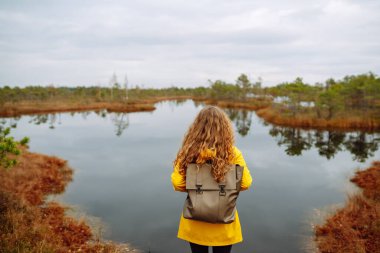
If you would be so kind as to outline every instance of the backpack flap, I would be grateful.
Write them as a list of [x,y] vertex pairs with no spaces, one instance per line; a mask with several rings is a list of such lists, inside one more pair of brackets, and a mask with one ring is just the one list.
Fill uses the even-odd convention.
[[236,200],[239,194],[243,169],[244,168],[238,165],[228,165],[228,171],[223,182],[217,183],[213,178],[210,164],[189,164],[187,168],[186,177],[186,188],[188,195],[184,204],[183,213],[183,217],[185,218],[209,222],[212,223],[230,223],[235,220]]
[[227,173],[223,182],[217,183],[214,178],[211,171],[211,164],[189,164],[187,168],[186,177],[186,190],[196,190],[200,188],[203,190],[220,190],[220,185],[224,186],[224,190],[237,190],[238,182],[238,173],[236,169],[235,170],[235,165],[229,165],[229,169]]

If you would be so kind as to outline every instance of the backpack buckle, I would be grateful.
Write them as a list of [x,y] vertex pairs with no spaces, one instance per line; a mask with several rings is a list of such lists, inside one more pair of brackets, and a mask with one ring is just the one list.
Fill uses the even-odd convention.
[[225,196],[226,194],[226,192],[224,188],[225,188],[225,185],[219,185],[220,189],[219,195],[221,196]]
[[203,192],[201,188],[202,185],[200,185],[196,184],[197,189],[196,190],[197,195],[198,194],[202,194]]

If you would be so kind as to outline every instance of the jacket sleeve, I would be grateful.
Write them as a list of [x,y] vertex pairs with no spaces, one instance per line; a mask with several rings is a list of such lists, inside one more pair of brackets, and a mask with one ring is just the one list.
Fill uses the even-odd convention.
[[179,172],[179,167],[180,166],[176,165],[173,172],[172,172],[171,176],[171,180],[173,187],[174,190],[177,191],[186,192],[186,182],[185,175],[181,175]]
[[241,191],[246,190],[251,186],[252,182],[252,177],[241,152],[238,148],[234,147],[235,158],[234,159],[234,164],[238,164],[244,168],[243,171],[243,173],[241,185]]

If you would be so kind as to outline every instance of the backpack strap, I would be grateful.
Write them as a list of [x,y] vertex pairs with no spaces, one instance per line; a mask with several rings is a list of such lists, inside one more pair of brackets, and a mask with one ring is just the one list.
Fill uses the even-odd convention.
[[201,166],[197,164],[196,182],[196,189],[197,187],[196,192],[197,194],[201,194],[203,193],[202,188],[202,173],[200,173],[200,167],[198,166]]
[[243,167],[238,164],[235,165],[236,177],[236,188],[239,192],[241,189],[241,184],[243,173],[244,167]]
[[219,192],[219,196],[224,196],[226,195],[225,186],[226,188],[226,183],[225,181],[223,182],[218,183],[219,185],[220,190]]

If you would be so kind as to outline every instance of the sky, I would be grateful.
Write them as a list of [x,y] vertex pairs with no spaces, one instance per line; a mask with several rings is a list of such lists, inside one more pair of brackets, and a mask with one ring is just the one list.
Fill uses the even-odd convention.
[[254,83],[261,76],[264,86],[271,86],[300,77],[307,83],[323,82],[330,77],[340,79],[347,75],[360,74],[371,71],[380,75],[380,1],[376,0],[293,0],[200,0],[196,1],[182,0],[131,0],[115,1],[85,0],[78,1],[66,0],[0,0],[0,86],[23,87],[29,85],[79,86],[109,85],[112,75],[116,74],[119,82],[124,83],[126,74],[129,86],[161,88],[171,86],[192,87],[209,85],[209,80],[222,80],[233,83],[241,73],[246,73]]

